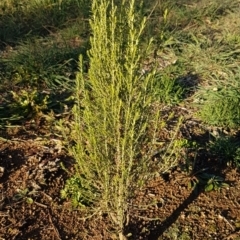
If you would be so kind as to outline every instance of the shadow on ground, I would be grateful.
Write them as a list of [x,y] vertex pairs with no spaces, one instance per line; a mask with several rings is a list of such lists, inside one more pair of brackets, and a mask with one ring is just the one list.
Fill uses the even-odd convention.
[[149,236],[148,234],[148,239],[154,240],[158,240],[160,236],[162,236],[165,231],[169,229],[169,227],[171,227],[173,223],[175,223],[180,216],[183,211],[196,199],[197,199],[200,194],[201,194],[202,190],[200,191],[194,191],[194,189],[185,201],[180,204],[169,217],[167,217],[164,221],[157,225],[156,226],[153,222],[154,226],[152,230],[152,227]]

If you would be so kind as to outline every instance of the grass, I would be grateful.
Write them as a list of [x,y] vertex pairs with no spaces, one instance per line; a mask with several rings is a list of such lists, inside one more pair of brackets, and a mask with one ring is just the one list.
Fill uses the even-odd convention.
[[[151,76],[153,80],[150,91],[143,93],[155,102],[153,109],[160,114],[162,120],[157,126],[157,139],[153,145],[158,154],[165,157],[167,165],[174,155],[174,167],[182,157],[184,139],[179,133],[181,127],[178,116],[171,116],[168,111],[168,119],[164,119],[164,110],[176,107],[188,109],[206,128],[229,129],[232,135],[239,131],[240,115],[239,83],[240,43],[240,19],[239,14],[240,4],[239,0],[193,1],[144,1],[143,8],[137,7],[137,19],[147,18],[146,26],[139,38],[139,45],[131,45],[133,49],[140,52],[135,62],[131,62],[130,69],[137,64],[135,75],[144,82],[137,85],[129,85],[132,79],[128,78],[119,85],[103,82],[108,78],[107,71],[113,74],[106,66],[112,66],[118,70],[120,75],[126,77],[123,65],[128,70],[125,60],[120,58],[115,64],[113,55],[120,54],[124,56],[125,52],[104,51],[105,43],[100,50],[101,39],[94,39],[96,33],[88,21],[92,13],[89,1],[81,0],[53,1],[49,0],[29,1],[1,0],[0,8],[0,129],[20,124],[26,119],[51,118],[51,125],[60,118],[68,126],[73,126],[71,120],[76,113],[75,123],[84,113],[81,101],[79,112],[72,112],[73,101],[78,101],[78,93],[85,89],[84,98],[98,99],[92,88],[97,88],[101,97],[106,97],[106,102],[94,102],[96,106],[86,105],[95,115],[85,115],[84,121],[93,123],[102,120],[98,130],[99,135],[89,140],[92,146],[97,147],[94,151],[103,154],[104,145],[97,149],[98,143],[108,145],[104,136],[113,144],[119,138],[120,145],[113,145],[127,150],[132,156],[125,155],[123,165],[135,166],[133,159],[150,151],[151,143],[141,142],[146,134],[153,134],[156,124],[156,119],[151,121],[143,114],[150,114],[145,108],[148,102],[141,94],[146,77]],[[137,135],[135,122],[123,122],[131,126],[132,136],[126,140],[120,138],[121,134],[119,128],[115,129],[108,118],[119,124],[123,124],[117,117],[128,108],[120,108],[119,95],[126,100],[130,97],[142,102],[143,106],[138,105],[139,109],[129,109],[136,121],[142,124]],[[239,143],[233,146],[231,142],[232,136],[224,138],[216,139],[209,145],[205,144],[204,148],[221,161],[231,161],[235,167],[239,167]],[[66,186],[77,186],[77,190],[68,188],[69,192],[79,192],[78,186],[85,191],[89,189],[75,176],[67,182]],[[113,100],[118,108],[107,114],[106,108],[111,109],[107,93],[112,91]],[[98,177],[104,180],[105,188],[109,183],[110,172],[115,173],[110,163],[107,175]],[[164,147],[161,138],[166,127],[170,133],[169,140],[164,139]],[[119,38],[117,44],[121,43],[120,49],[126,49],[124,38]],[[143,116],[148,123],[147,128],[136,116]],[[104,112],[100,117],[96,110],[97,105]],[[106,159],[116,158],[105,151]],[[130,149],[122,147],[124,141],[128,142]],[[95,191],[98,186],[91,184],[90,188]],[[135,146],[134,138],[139,140],[139,146]],[[96,71],[101,81],[96,83]],[[171,147],[177,149],[176,154],[172,154]],[[124,192],[130,192],[127,183]],[[174,126],[172,129],[168,123],[172,121]],[[57,125],[52,134],[60,129]],[[117,178],[115,183],[120,182],[123,178]],[[82,55],[82,60],[79,64],[79,55]],[[93,203],[93,199],[87,201],[87,204]],[[153,41],[151,45],[148,44],[151,37]],[[103,166],[95,164],[99,170]],[[84,171],[96,171],[88,168]],[[141,23],[136,21],[134,27]],[[89,129],[92,133],[97,129]],[[85,151],[84,157],[89,158]],[[81,196],[77,202],[82,202]],[[134,89],[130,95],[130,88]],[[102,59],[102,63],[96,60]],[[162,168],[160,172],[167,170]]]
[[89,10],[88,5],[85,0],[78,0],[56,1],[49,0],[37,1],[39,0],[29,2],[27,1],[13,1],[5,0],[1,2],[0,17],[1,15],[0,27],[2,30],[0,36],[2,44],[6,44],[10,43],[13,44],[17,41],[26,39],[32,36],[45,36],[52,32],[56,32],[56,30],[63,29],[69,21],[74,21],[78,18],[83,18],[87,15]]

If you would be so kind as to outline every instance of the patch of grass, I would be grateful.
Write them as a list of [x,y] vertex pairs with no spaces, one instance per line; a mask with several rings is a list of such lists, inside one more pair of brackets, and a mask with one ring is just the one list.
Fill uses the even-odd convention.
[[36,39],[34,40],[30,40],[18,46],[16,50],[9,54],[9,56],[2,61],[5,66],[5,72],[9,72],[14,73],[12,76],[13,81],[17,84],[22,83],[27,83],[32,85],[36,87],[39,83],[43,83],[49,86],[53,84],[58,75],[67,78],[74,77],[74,73],[77,69],[77,63],[78,55],[86,51],[82,45],[83,44],[79,39],[78,46],[73,47],[69,46],[69,42],[65,42],[59,43],[55,41],[47,39]]
[[[178,58],[178,61],[184,63],[185,67],[189,70],[203,76],[203,78],[221,71],[222,72],[232,64],[234,59],[229,57],[231,55],[237,57],[237,53],[239,48],[235,41],[237,41],[239,34],[239,24],[238,9],[239,7],[237,1],[203,1],[186,1],[179,3],[168,2],[160,3],[154,13],[157,17],[153,17],[151,22],[156,24],[150,28],[156,37],[156,47],[158,48],[162,46],[167,47],[171,46],[174,50]],[[167,17],[163,12],[167,10]],[[222,45],[223,38],[225,42]],[[229,38],[228,45],[226,42]]]
[[217,158],[219,163],[225,165],[235,165],[235,167],[239,167],[239,154],[240,144],[239,140],[236,139],[232,137],[226,136],[219,136],[221,137],[217,137],[212,141],[210,142],[209,147],[210,152]]
[[[0,61],[0,92],[1,122],[2,126],[22,122],[18,120],[26,118],[26,116],[34,118],[35,114],[34,107],[38,107],[42,104],[37,101],[35,97],[24,108],[21,104],[31,96],[49,96],[49,101],[46,106],[45,113],[50,111],[59,112],[67,100],[69,94],[62,94],[66,89],[70,93],[72,90],[72,83],[71,79],[75,79],[78,66],[78,60],[79,54],[85,55],[88,48],[88,22],[79,11],[88,11],[89,9],[84,7],[88,3],[85,1],[65,1],[59,7],[60,1],[57,4],[52,1],[33,1],[29,2],[8,0],[0,3],[3,18],[0,19],[0,25],[5,24],[3,29],[8,31],[9,37],[13,31],[16,38],[13,42],[0,37],[0,41],[5,45],[12,44],[14,48],[8,47],[0,51],[1,56]],[[48,16],[50,20],[54,20],[54,16],[45,15],[45,10],[53,11],[52,14],[63,14],[65,18],[61,27],[59,27],[60,22],[52,22],[49,27],[48,33],[44,34],[41,32],[46,26],[44,22]],[[29,25],[33,31],[27,35],[23,32],[15,32],[16,28],[23,23],[26,24],[30,21]],[[3,23],[8,15],[11,20],[7,24]],[[30,19],[37,14],[39,18]],[[14,100],[10,91],[14,92]],[[22,16],[21,21],[16,18]],[[11,21],[18,23],[11,25]],[[18,90],[22,88],[26,89],[26,91]],[[5,33],[1,31],[0,35]],[[44,11],[41,13],[42,7]],[[38,26],[42,23],[42,27]],[[11,12],[13,14],[7,15]]]
[[3,0],[0,4],[0,41],[1,45],[13,44],[21,39],[25,39],[31,36],[44,36],[59,29],[65,28],[68,22],[80,17],[81,18],[88,16],[89,12],[89,2],[82,0],[67,0],[63,1],[45,0],[38,1],[36,0],[31,1],[23,0]]
[[199,113],[202,120],[209,124],[219,126],[225,127],[236,128],[240,125],[240,85],[239,83],[240,79],[240,75],[239,68],[235,75],[232,74],[232,78],[228,78],[228,81],[224,81],[220,79],[217,81],[212,81],[212,86],[201,90],[201,91],[198,95],[197,101],[200,102],[200,109]]
[[[239,49],[239,37],[240,31],[238,26],[240,22],[237,9],[239,9],[237,1],[231,2],[227,7],[228,1],[223,1],[218,7],[210,1],[211,9],[206,9],[206,15],[201,13],[202,9],[199,10],[201,22],[191,22],[183,27],[181,32],[177,31],[173,34],[175,41],[172,46],[175,50],[178,57],[178,63],[183,64],[186,70],[199,76],[198,90],[194,96],[194,101],[199,104],[199,116],[205,123],[210,125],[225,126],[236,128],[239,126],[239,65],[240,60]],[[212,11],[212,17],[209,16]],[[208,3],[204,3],[208,6]],[[198,4],[192,4],[197,6]],[[186,12],[186,15],[190,14]]]
[[162,102],[160,103],[169,104],[176,104],[180,102],[184,97],[185,92],[186,88],[182,86],[179,82],[177,78],[178,69],[174,66],[171,66],[161,72],[160,70],[156,75],[156,84],[155,86],[157,91],[156,100]]

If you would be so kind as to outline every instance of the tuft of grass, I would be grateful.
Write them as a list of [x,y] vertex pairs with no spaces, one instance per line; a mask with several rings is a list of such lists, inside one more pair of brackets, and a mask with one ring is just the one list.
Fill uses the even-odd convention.
[[228,136],[221,136],[214,139],[214,140],[210,142],[209,147],[211,153],[217,158],[219,163],[225,165],[233,164],[235,167],[239,167],[239,156],[240,142],[236,139],[232,137]]
[[230,78],[226,81],[217,80],[219,81],[214,81],[215,85],[211,86],[211,88],[207,88],[203,89],[198,95],[198,101],[200,101],[200,107],[199,114],[202,120],[209,124],[213,125],[233,128],[237,128],[240,123],[240,87],[239,83],[240,79],[240,75],[239,68],[237,73]]
[[156,74],[156,87],[155,85],[157,92],[156,99],[162,103],[167,104],[176,104],[180,102],[183,98],[185,93],[185,89],[179,82],[177,78],[174,73],[175,71],[174,67],[172,67],[168,69],[170,70],[165,70]]

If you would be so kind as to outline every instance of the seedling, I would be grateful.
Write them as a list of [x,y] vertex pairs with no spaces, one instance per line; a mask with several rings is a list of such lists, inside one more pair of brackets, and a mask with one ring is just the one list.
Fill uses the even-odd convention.
[[23,189],[18,189],[17,191],[18,193],[14,195],[13,200],[16,201],[25,201],[29,204],[32,204],[34,201],[32,197],[32,196],[36,196],[37,192],[33,190],[34,191],[31,191],[27,188]]
[[208,192],[214,190],[218,190],[221,188],[230,186],[228,184],[224,182],[224,178],[221,177],[214,174],[209,174],[211,173],[203,172],[205,171],[204,168],[202,172],[199,172],[195,174],[191,177],[189,184],[188,182],[188,187],[191,188],[192,188],[196,191],[200,190],[199,189],[199,187],[203,187],[204,189],[204,191]]

